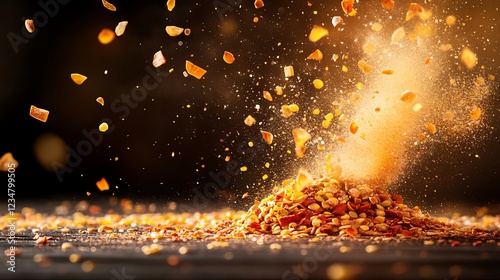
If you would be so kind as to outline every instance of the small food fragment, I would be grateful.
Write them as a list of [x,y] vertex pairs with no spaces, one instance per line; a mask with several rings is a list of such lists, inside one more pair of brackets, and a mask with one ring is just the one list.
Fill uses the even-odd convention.
[[378,23],[373,23],[372,26],[372,30],[376,32],[377,32],[381,31],[383,27],[382,24]]
[[104,122],[100,124],[99,127],[99,131],[104,132],[106,132],[109,128],[108,124],[105,122]]
[[429,122],[427,122],[425,123],[426,127],[426,130],[431,134],[435,134],[437,130],[436,126],[433,124]]
[[314,25],[308,37],[311,42],[316,42],[325,36],[329,33],[328,29],[325,28],[321,26],[315,25]]
[[288,78],[294,76],[294,70],[293,66],[285,66],[284,68],[285,78]]
[[35,31],[35,27],[34,22],[32,19],[26,19],[25,22],[25,26],[27,30],[29,33],[33,33]]
[[166,59],[163,54],[161,50],[160,50],[156,52],[153,57],[152,65],[157,68],[165,64],[166,63]]
[[477,120],[481,117],[482,113],[482,112],[481,108],[476,107],[472,109],[469,115],[472,120]]
[[354,1],[355,0],[342,0],[341,5],[344,12],[346,14],[350,16],[355,16],[357,12],[353,7]]
[[267,144],[271,145],[273,140],[273,134],[269,132],[266,131],[262,131],[261,129],[261,133],[263,138],[266,142]]
[[169,36],[174,37],[179,35],[183,33],[184,29],[184,28],[179,27],[175,26],[166,26],[165,31],[166,29],[166,32]]
[[394,31],[391,37],[391,40],[390,45],[392,45],[396,44],[403,39],[406,35],[406,33],[404,27],[400,27]]
[[98,35],[98,39],[101,44],[105,45],[110,43],[114,40],[115,36],[115,32],[107,28],[105,28],[101,30],[101,31]]
[[128,23],[128,21],[123,21],[119,22],[115,28],[115,32],[116,36],[120,36],[124,34],[126,27]]
[[308,171],[304,169],[300,169],[297,176],[295,180],[294,186],[295,190],[300,191],[298,192],[302,191],[302,190],[313,182],[313,175]]
[[248,192],[246,192],[242,195],[242,199],[244,199],[248,197]]
[[189,28],[185,28],[184,31],[184,35],[189,36],[191,33],[191,29]]
[[477,57],[475,53],[470,49],[466,47],[461,51],[460,58],[461,60],[464,65],[469,69],[471,69],[475,67],[477,63]]
[[299,109],[298,105],[294,104],[290,104],[289,106],[289,110],[290,109],[292,113],[295,113],[299,111]]
[[254,3],[254,7],[257,9],[262,8],[264,6],[264,2],[261,0],[255,0]]
[[109,190],[109,185],[106,179],[104,178],[102,178],[102,179],[96,182],[96,185],[99,189],[101,191]]
[[313,86],[317,89],[319,89],[323,88],[324,84],[324,82],[323,81],[319,79],[315,79],[313,82]]
[[71,78],[77,85],[81,85],[87,78],[87,77],[81,74],[77,73],[73,73],[71,74]]
[[297,157],[302,158],[306,149],[305,143],[311,139],[311,135],[304,129],[300,128],[296,128],[292,130],[292,132],[295,144],[295,149]]
[[446,23],[448,26],[452,26],[456,24],[456,17],[452,15],[448,16],[446,18]]
[[408,103],[412,103],[415,99],[416,98],[416,94],[408,90],[405,90],[400,97],[401,101]]
[[418,15],[421,19],[425,19],[425,9],[420,5],[416,3],[410,3],[408,10],[406,14],[406,21],[407,21],[411,20],[414,16]]
[[348,67],[344,65],[342,67],[342,71],[344,72],[348,72]]
[[269,101],[273,101],[273,99],[269,91],[264,90],[263,93],[264,100],[265,99]]
[[426,57],[425,61],[424,62],[425,65],[431,64],[430,63],[432,59],[431,57]]
[[186,61],[185,66],[188,74],[193,76],[198,79],[201,79],[203,76],[207,71],[204,69],[198,66],[187,60]]
[[251,126],[255,124],[256,122],[256,120],[250,115],[249,115],[245,118],[244,122],[247,126]]
[[49,112],[50,111],[40,108],[39,108],[33,105],[31,105],[30,108],[30,116],[32,116],[34,118],[43,122],[46,122],[48,118]]
[[358,123],[354,121],[352,122],[351,123],[349,127],[349,129],[352,134],[356,134],[359,128],[358,124],[356,124]]
[[10,168],[16,168],[18,167],[18,163],[13,157],[12,153],[8,152],[1,157],[0,158],[0,171],[5,171],[6,173],[9,169]]
[[107,1],[106,0],[102,0],[102,3],[104,7],[111,11],[115,11],[117,10],[115,6]]
[[363,72],[367,74],[367,73],[371,72],[372,68],[372,67],[365,62],[366,61],[361,60],[358,62],[358,66],[362,71],[363,69]]
[[377,245],[369,244],[371,245],[367,245],[365,248],[365,251],[368,253],[373,253],[377,251],[378,251],[378,247]]
[[414,105],[412,109],[413,109],[414,112],[417,112],[421,110],[423,106],[422,105],[421,103],[418,103]]
[[453,48],[451,44],[443,44],[439,46],[439,50],[442,51],[449,51],[453,49],[451,48]]
[[389,11],[394,9],[394,4],[395,4],[394,0],[381,0],[381,4],[384,9]]
[[275,90],[276,95],[283,95],[283,87],[279,86],[277,86],[276,85]]
[[176,2],[175,0],[167,0],[166,6],[167,6],[168,11],[172,11],[174,9]]
[[224,62],[228,63],[226,64],[231,64],[235,61],[235,57],[234,56],[231,52],[225,51],[224,50],[223,58]]
[[382,74],[387,75],[392,75],[394,71],[389,69],[385,69],[381,71]]
[[42,237],[38,237],[35,242],[38,245],[42,245],[46,244],[48,240],[46,236],[40,236]]
[[254,17],[253,20],[254,23],[256,23],[260,20],[259,19],[258,17]]
[[72,244],[68,242],[63,242],[65,243],[61,244],[61,249],[62,251],[66,251],[73,248],[73,245]]
[[323,57],[323,53],[318,49],[317,49],[307,57],[307,59],[321,61]]
[[284,117],[288,117],[292,115],[293,113],[290,108],[289,105],[282,105],[281,110]]
[[96,100],[97,102],[103,106],[104,106],[104,99],[102,97],[98,97]]
[[245,166],[241,166],[243,167],[240,167],[240,171],[244,172],[248,170],[249,169]]
[[343,23],[344,22],[342,17],[338,16],[334,16],[333,18],[332,16],[332,24],[335,28],[338,25]]

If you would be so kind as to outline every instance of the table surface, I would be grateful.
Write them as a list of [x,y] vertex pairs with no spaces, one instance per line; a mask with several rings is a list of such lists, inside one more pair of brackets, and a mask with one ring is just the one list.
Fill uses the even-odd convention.
[[[426,245],[422,239],[368,238],[343,238],[331,236],[322,238],[299,238],[291,240],[283,240],[271,235],[250,235],[243,239],[232,239],[223,241],[205,240],[193,240],[181,242],[159,239],[157,243],[164,247],[157,254],[145,255],[141,250],[141,246],[153,244],[153,241],[106,239],[104,233],[83,234],[73,230],[65,235],[60,232],[46,232],[45,235],[54,237],[47,244],[37,245],[33,239],[35,233],[25,232],[17,236],[16,248],[21,249],[23,253],[15,257],[15,272],[9,271],[8,259],[5,255],[0,275],[0,279],[112,279],[116,280],[163,279],[362,279],[497,279],[500,274],[500,239],[484,239],[480,245],[472,243],[478,240],[434,239],[434,244]],[[6,231],[0,231],[2,248],[8,248]],[[70,242],[74,247],[64,251],[60,246],[65,242]],[[74,263],[69,260],[71,254],[78,254],[80,259]],[[460,241],[459,246],[453,246],[451,241]]]

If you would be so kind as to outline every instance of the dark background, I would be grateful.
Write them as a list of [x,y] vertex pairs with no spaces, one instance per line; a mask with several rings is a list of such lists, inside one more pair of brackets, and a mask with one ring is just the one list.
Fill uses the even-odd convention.
[[[166,10],[165,1],[114,1],[117,12],[106,10],[100,1],[72,1],[58,5],[58,9],[26,44],[21,43],[17,54],[6,35],[12,32],[20,36],[25,20],[43,9],[37,1],[8,1],[2,2],[0,57],[0,77],[2,86],[0,94],[0,154],[11,151],[19,163],[16,173],[16,199],[20,205],[24,201],[80,200],[115,197],[162,203],[175,201],[192,205],[195,187],[202,191],[204,185],[212,181],[208,173],[227,169],[224,159],[227,154],[240,165],[249,166],[249,171],[230,178],[230,184],[198,210],[228,206],[243,209],[269,192],[273,184],[296,172],[296,159],[278,147],[273,150],[262,142],[258,131],[272,126],[271,115],[255,110],[255,105],[268,106],[259,96],[263,86],[270,88],[283,79],[281,66],[293,63],[311,50],[306,37],[313,23],[329,23],[331,16],[341,13],[340,5],[333,5],[328,1],[312,1],[313,7],[307,7],[305,1],[266,1],[266,7],[257,11],[250,0],[223,12],[225,18],[220,19],[212,1],[178,1],[173,13]],[[467,213],[477,206],[498,207],[500,195],[500,159],[498,117],[493,115],[492,134],[474,151],[452,154],[445,160],[425,162],[417,167],[399,190],[409,202],[433,211],[448,209]],[[103,140],[69,173],[60,181],[52,170],[43,169],[35,156],[34,146],[38,138],[46,133],[55,134],[64,141],[65,147],[75,149],[85,138],[82,130],[95,130],[104,118],[110,119],[115,130],[104,134]],[[491,46],[498,45],[498,5],[496,1],[473,1],[477,4],[462,4],[456,13],[467,13],[480,20],[468,22],[467,28],[477,31],[477,38],[470,41],[498,81],[498,50]],[[175,70],[123,119],[110,107],[111,103],[141,84],[154,53],[161,49],[168,61],[160,71]],[[125,34],[108,45],[99,44],[97,35],[103,27],[114,30],[117,23],[124,20],[129,21]],[[202,80],[182,76],[186,58],[209,70]],[[169,37],[164,30],[166,24],[192,28],[191,36]],[[42,124],[28,115],[30,104],[50,111],[48,121]],[[242,121],[249,113],[264,121],[258,128],[245,126]],[[232,50],[236,55],[236,62],[229,66],[221,60],[223,50]],[[73,83],[69,75],[76,72],[89,78],[80,87]],[[103,177],[110,183],[110,191],[100,192],[94,183]],[[256,149],[250,155],[241,153],[248,140],[256,143]],[[492,98],[492,114],[498,114],[498,98]],[[349,34],[356,34],[356,29],[344,34],[346,45],[341,47],[349,49]],[[94,100],[101,95],[106,103],[103,107]],[[263,166],[265,162],[272,162],[272,168],[267,172]],[[265,172],[271,176],[267,182],[260,178]],[[313,65],[303,62],[304,68],[314,70]],[[241,194],[249,192],[249,199],[241,200]],[[255,16],[261,17],[258,24],[251,22]],[[314,17],[313,10],[322,11]],[[305,74],[302,78],[306,80],[312,78]],[[493,95],[499,95],[497,85]]]

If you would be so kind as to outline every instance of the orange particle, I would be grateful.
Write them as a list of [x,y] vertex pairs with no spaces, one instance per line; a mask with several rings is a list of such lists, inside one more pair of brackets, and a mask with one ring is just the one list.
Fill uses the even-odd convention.
[[98,35],[98,39],[100,43],[104,45],[107,44],[111,43],[114,39],[115,37],[115,33],[114,31],[107,28],[105,28],[101,30],[101,31]]
[[435,125],[431,123],[427,122],[425,123],[427,131],[432,134],[435,134],[437,130]]
[[248,192],[246,192],[242,195],[242,199],[244,199],[248,197],[248,195],[249,197]]
[[426,57],[425,62],[424,61],[425,65],[426,65],[430,64],[431,60],[431,57]]
[[111,11],[116,11],[116,7],[112,4],[105,0],[102,0],[102,3],[104,7]]
[[394,8],[394,0],[381,0],[381,4],[384,9],[387,10],[393,10]]
[[328,29],[325,28],[321,26],[315,25],[312,29],[308,37],[311,42],[316,42],[325,36],[329,34]]
[[175,26],[166,26],[165,31],[166,29],[166,32],[169,36],[174,37],[179,35],[183,33],[184,32],[184,28],[179,27]]
[[256,23],[260,20],[259,19],[258,17],[254,17],[253,20],[254,23]]
[[105,178],[103,178],[95,183],[97,184],[96,185],[99,189],[101,191],[109,190],[109,185]]
[[168,0],[166,4],[167,6],[168,11],[172,11],[174,8],[176,3],[175,2],[177,1],[173,0]]
[[477,120],[481,117],[482,113],[482,110],[480,108],[476,107],[470,112],[470,118],[473,120]]
[[405,90],[402,94],[400,100],[407,103],[410,103],[414,101],[416,97],[416,94],[408,90]]
[[298,174],[295,180],[294,187],[296,190],[300,191],[305,187],[309,185],[313,180],[313,175],[308,171],[304,169],[300,169]]
[[256,120],[250,115],[248,115],[244,121],[244,122],[247,126],[251,126],[255,124],[256,122]]
[[102,97],[98,97],[96,100],[97,102],[103,106],[104,106],[104,99]]
[[254,3],[254,7],[257,9],[262,8],[264,6],[264,2],[261,0],[255,0]]
[[49,112],[48,110],[42,109],[37,107],[33,105],[31,105],[30,108],[30,113],[28,114],[34,118],[43,122],[46,122],[48,118]]
[[292,133],[296,146],[304,146],[306,142],[310,140],[311,139],[311,135],[304,129],[300,128],[296,128],[292,130]]
[[265,91],[264,89],[263,94],[264,99],[269,100],[267,101],[272,101],[273,99],[269,91]]
[[184,35],[189,36],[191,33],[191,29],[189,28],[185,28],[184,31]]
[[358,124],[354,121],[350,124],[349,129],[352,134],[356,134],[359,128]]
[[381,73],[385,75],[392,75],[393,74],[393,70],[387,69],[384,70],[383,69]]
[[283,88],[280,86],[276,86],[275,89],[276,94],[278,95],[282,95],[283,93]]
[[7,152],[1,157],[0,158],[0,171],[5,171],[6,173],[9,169],[10,168],[16,168],[18,167],[18,163],[14,158],[12,154],[13,153]]
[[282,111],[282,113],[284,117],[288,117],[292,115],[293,112],[291,110],[289,106],[290,105],[282,105],[281,109]]
[[188,74],[193,76],[198,79],[201,79],[203,76],[207,71],[204,69],[198,66],[187,60],[186,61],[185,66]]
[[342,10],[343,8],[344,13],[350,16],[355,16],[357,12],[356,11],[353,7],[354,1],[355,0],[342,0],[341,4]]
[[234,56],[231,52],[225,51],[224,50],[223,58],[224,62],[228,63],[226,64],[231,64],[235,61],[235,57]]
[[87,78],[86,76],[76,73],[73,73],[71,74],[71,78],[77,85],[81,85]]
[[422,18],[422,14],[425,12],[424,8],[420,5],[416,3],[410,3],[408,10],[406,14],[406,21],[408,21],[412,19],[415,15],[417,15]]
[[365,62],[366,61],[360,60],[358,63],[358,67],[363,70],[364,73],[368,73],[371,72],[372,68],[372,67]]
[[307,59],[321,61],[323,57],[323,53],[318,49],[317,49],[307,57]]
[[273,134],[269,132],[261,130],[262,137],[263,137],[267,144],[271,145],[273,140]]

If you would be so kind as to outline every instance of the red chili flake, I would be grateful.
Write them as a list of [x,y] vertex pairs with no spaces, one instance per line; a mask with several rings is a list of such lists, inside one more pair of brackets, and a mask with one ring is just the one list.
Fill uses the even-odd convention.
[[337,205],[332,212],[332,214],[340,215],[344,215],[346,213],[347,209],[347,205],[343,203],[341,203]]

